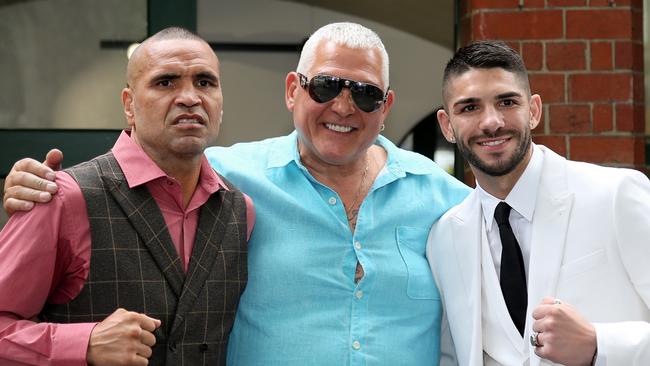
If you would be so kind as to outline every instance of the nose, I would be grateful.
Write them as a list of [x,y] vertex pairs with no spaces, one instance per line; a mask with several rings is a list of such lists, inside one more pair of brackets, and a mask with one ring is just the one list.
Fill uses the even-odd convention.
[[479,126],[481,130],[485,133],[489,134],[493,134],[505,125],[502,114],[493,106],[489,106],[484,109],[484,113],[482,114],[481,119]]
[[341,116],[347,116],[353,114],[355,110],[356,106],[353,100],[349,89],[344,88],[338,96],[334,100],[331,106],[331,108],[333,111]]
[[188,107],[193,107],[198,105],[202,102],[198,92],[194,86],[195,85],[189,84],[191,85],[186,85],[179,89],[178,94],[176,98],[176,103],[181,106]]

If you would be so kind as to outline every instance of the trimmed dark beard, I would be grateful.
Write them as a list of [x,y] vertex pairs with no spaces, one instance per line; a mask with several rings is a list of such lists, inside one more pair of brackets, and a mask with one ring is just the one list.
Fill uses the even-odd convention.
[[[519,139],[519,144],[510,159],[506,160],[499,160],[495,165],[491,166],[480,160],[478,156],[472,151],[454,131],[454,137],[456,138],[458,150],[466,161],[472,166],[486,174],[492,176],[503,176],[513,171],[521,162],[525,158],[526,154],[530,147],[531,143],[531,132],[529,128],[525,128],[523,137],[520,132],[514,130],[506,131],[502,131],[498,134],[485,136],[490,137],[497,137],[507,132],[511,133],[512,138]],[[476,139],[486,137],[484,136],[471,138],[468,143],[472,144]]]

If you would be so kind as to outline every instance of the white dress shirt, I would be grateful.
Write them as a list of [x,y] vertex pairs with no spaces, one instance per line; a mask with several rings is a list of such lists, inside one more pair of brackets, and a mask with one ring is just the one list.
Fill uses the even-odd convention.
[[[531,248],[532,224],[536,202],[538,188],[542,171],[543,155],[533,143],[533,153],[529,162],[522,175],[504,201],[512,207],[509,220],[515,236],[521,248],[526,275],[528,277]],[[497,223],[494,217],[495,208],[501,200],[495,197],[481,188],[477,181],[476,186],[481,201],[483,216],[491,253],[497,275],[500,277],[500,270],[502,246]]]

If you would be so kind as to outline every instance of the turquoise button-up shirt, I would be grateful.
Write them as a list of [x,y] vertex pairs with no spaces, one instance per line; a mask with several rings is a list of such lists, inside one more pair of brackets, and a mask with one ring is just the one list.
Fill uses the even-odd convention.
[[[387,165],[377,178],[360,208],[355,233],[350,230],[342,201],[336,192],[315,180],[301,163],[297,147],[296,131],[289,135],[257,142],[238,144],[228,148],[212,147],[205,152],[212,166],[253,199],[257,215],[255,227],[249,242],[249,279],[241,299],[229,341],[228,364],[234,366],[261,365],[438,365],[441,301],[425,256],[425,248],[430,227],[444,212],[461,201],[470,192],[467,187],[450,176],[430,160],[420,155],[400,149],[380,135],[376,142],[388,152]],[[356,261],[363,265],[365,274],[361,281],[354,283]]]

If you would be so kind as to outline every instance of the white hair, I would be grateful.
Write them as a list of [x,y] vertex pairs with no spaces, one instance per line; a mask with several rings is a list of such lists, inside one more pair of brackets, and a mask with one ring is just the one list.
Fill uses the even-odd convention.
[[341,22],[328,24],[315,31],[304,44],[297,67],[296,71],[302,74],[307,75],[308,70],[313,66],[317,48],[323,40],[327,40],[349,48],[362,49],[377,49],[380,54],[382,65],[382,72],[381,79],[384,88],[388,88],[389,84],[389,57],[381,40],[375,32],[359,24],[348,22]]

